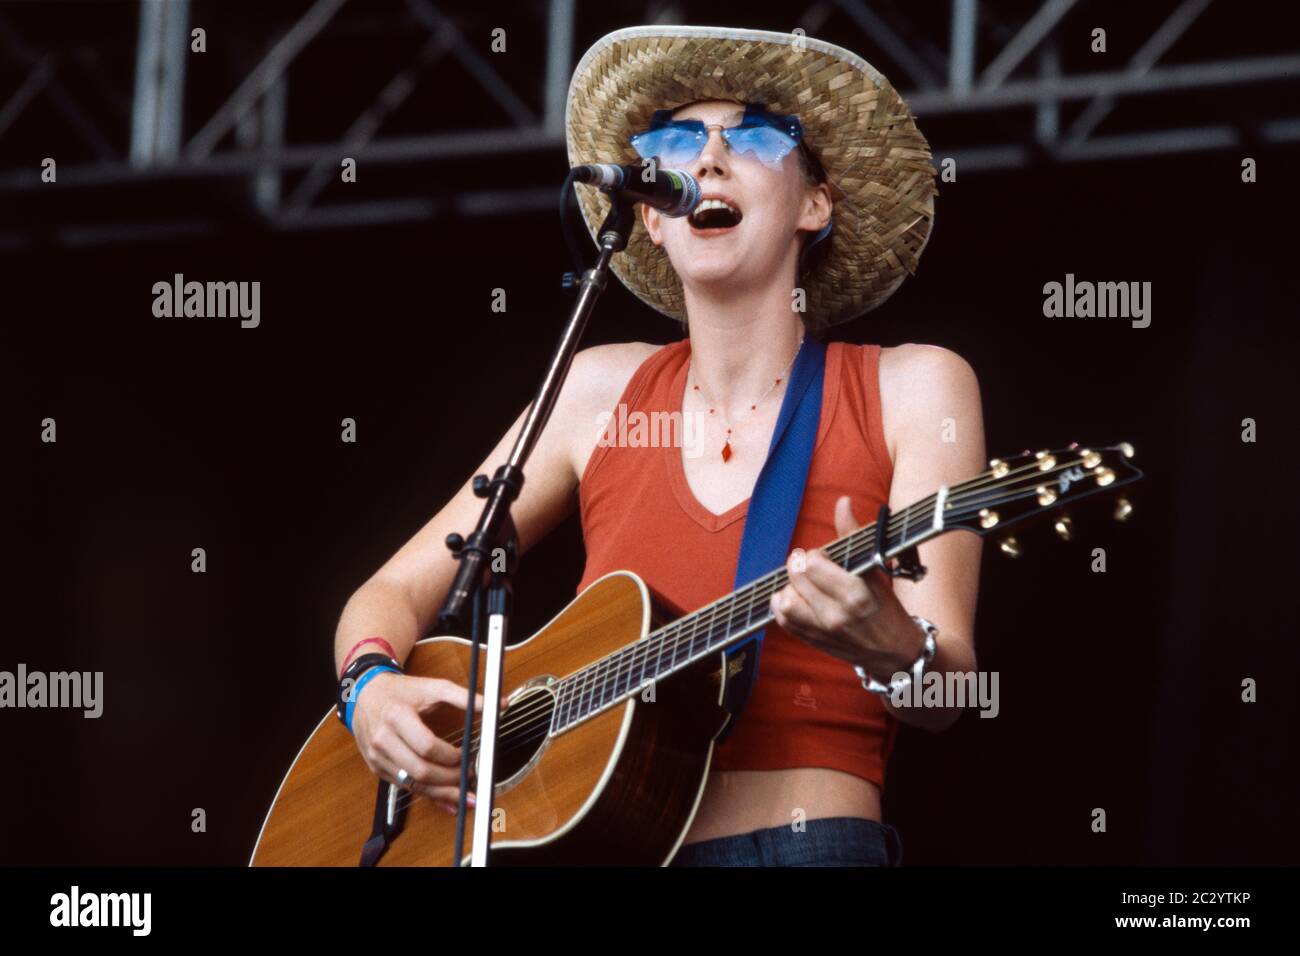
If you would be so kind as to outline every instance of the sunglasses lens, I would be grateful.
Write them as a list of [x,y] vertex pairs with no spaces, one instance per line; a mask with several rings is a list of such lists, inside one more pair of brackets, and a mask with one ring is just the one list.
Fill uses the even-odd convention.
[[773,168],[779,167],[783,159],[795,146],[797,141],[787,134],[771,126],[744,126],[724,131],[724,135],[732,149],[739,154],[749,153],[766,165]]
[[629,142],[643,159],[656,157],[664,166],[673,167],[689,163],[699,155],[706,140],[706,135],[702,124],[686,125],[682,124],[662,127],[634,135]]
[[[797,144],[802,131],[793,117],[780,117],[769,114],[759,106],[750,105],[740,125],[720,130],[732,150],[740,155],[749,154],[771,168],[779,168],[783,159]],[[669,111],[657,111],[649,129],[630,137],[630,143],[642,159],[656,158],[661,164],[671,167],[687,165],[699,157],[708,138],[708,130],[701,120],[669,121]]]

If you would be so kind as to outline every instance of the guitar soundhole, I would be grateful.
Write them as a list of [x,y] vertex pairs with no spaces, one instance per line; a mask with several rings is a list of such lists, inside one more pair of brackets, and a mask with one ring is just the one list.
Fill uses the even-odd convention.
[[[555,705],[555,696],[546,687],[538,687],[521,693],[507,704],[500,717],[495,774],[498,792],[512,785],[514,777],[523,773],[539,756],[548,734]],[[477,767],[480,724],[477,726],[471,758],[471,768]]]

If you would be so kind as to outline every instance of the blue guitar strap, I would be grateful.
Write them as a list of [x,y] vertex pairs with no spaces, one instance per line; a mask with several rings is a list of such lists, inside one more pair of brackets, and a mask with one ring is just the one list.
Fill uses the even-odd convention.
[[[735,579],[736,590],[785,564],[799,513],[819,425],[827,346],[806,335],[792,369],[765,463],[758,477],[746,515]],[[727,667],[729,675],[739,659],[739,673],[727,682],[723,706],[732,716],[718,741],[726,739],[734,729],[749,698],[756,678],[764,630],[760,630],[727,652]]]

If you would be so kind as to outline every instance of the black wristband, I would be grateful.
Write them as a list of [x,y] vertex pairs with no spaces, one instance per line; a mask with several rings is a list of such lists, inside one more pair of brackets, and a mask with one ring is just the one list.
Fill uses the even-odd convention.
[[380,653],[362,654],[351,662],[340,677],[336,690],[336,715],[346,726],[346,712],[349,694],[355,686],[359,677],[365,672],[377,666],[387,666],[402,672],[401,664],[387,655]]

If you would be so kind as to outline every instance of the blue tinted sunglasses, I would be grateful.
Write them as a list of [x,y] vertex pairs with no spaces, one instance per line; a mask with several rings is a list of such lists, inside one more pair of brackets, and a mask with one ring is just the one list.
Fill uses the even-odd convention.
[[804,130],[795,115],[778,115],[767,112],[762,104],[751,103],[746,106],[743,118],[738,125],[729,128],[716,124],[708,126],[700,119],[672,120],[672,109],[655,110],[648,129],[631,136],[629,142],[642,159],[656,158],[665,167],[681,167],[689,164],[700,156],[708,139],[710,129],[717,128],[730,149],[738,154],[749,154],[771,168],[778,168],[784,157],[800,143]]

